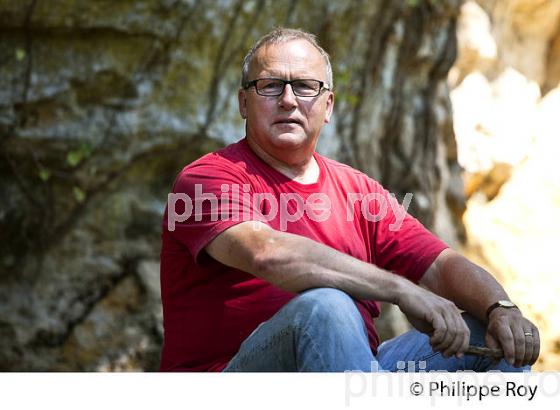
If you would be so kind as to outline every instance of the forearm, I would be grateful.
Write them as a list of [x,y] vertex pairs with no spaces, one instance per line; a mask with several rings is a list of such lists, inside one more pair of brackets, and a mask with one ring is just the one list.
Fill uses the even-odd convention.
[[403,292],[404,288],[413,284],[403,278],[365,262],[304,237],[283,233],[279,233],[271,238],[269,244],[270,248],[257,255],[254,274],[268,279],[278,287],[295,292],[317,287],[330,287],[339,289],[358,299],[367,299],[396,303],[399,293]]
[[454,302],[457,306],[484,321],[486,320],[486,311],[489,306],[499,300],[510,299],[503,288],[490,273],[461,255],[453,250],[447,249],[436,260],[435,266],[436,274],[426,281],[422,281],[430,290],[439,295]]
[[319,287],[330,287],[342,290],[351,296],[358,299],[385,301],[397,304],[398,296],[412,287],[420,288],[408,280],[345,254],[325,245],[301,236],[274,230],[262,224],[257,230],[251,221],[233,227],[223,233],[207,246],[206,250],[212,257],[225,264],[248,272],[269,282],[282,289],[296,293]]

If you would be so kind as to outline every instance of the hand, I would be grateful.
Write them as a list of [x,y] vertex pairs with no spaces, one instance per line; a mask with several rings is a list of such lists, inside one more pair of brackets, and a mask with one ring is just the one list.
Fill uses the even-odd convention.
[[469,346],[470,334],[470,330],[466,324],[454,303],[431,292],[420,287],[411,284],[412,288],[399,297],[397,304],[410,322],[417,330],[430,335],[430,343],[434,351],[441,352],[443,356],[447,358],[453,355],[462,356]]
[[505,359],[513,366],[518,367],[534,364],[539,356],[540,348],[540,339],[539,332],[535,325],[523,316],[521,312],[517,309],[512,309],[496,308],[490,313],[486,336],[486,343],[489,348],[501,348],[504,352]]

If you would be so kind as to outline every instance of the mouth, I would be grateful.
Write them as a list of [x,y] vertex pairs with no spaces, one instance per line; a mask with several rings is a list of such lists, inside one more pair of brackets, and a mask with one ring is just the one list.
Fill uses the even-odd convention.
[[300,120],[288,118],[284,118],[286,119],[281,119],[274,122],[273,124],[276,125],[299,125],[301,126],[302,124]]

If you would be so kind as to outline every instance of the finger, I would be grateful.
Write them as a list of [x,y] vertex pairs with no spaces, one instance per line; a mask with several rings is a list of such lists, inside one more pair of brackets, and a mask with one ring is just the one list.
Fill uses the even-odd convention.
[[503,324],[498,326],[496,334],[498,342],[503,350],[505,359],[509,364],[513,366],[515,361],[515,356],[514,339],[513,334],[509,326]]
[[[522,362],[522,366],[525,366],[530,364],[533,355],[534,343],[534,334],[531,328],[526,329],[528,330],[524,330],[525,340],[525,353]],[[532,336],[525,335],[525,333],[530,333],[531,335]]]
[[444,338],[442,342],[436,346],[436,349],[442,353],[442,355],[446,358],[450,357],[450,354],[445,352],[451,347],[454,342],[457,335],[457,331],[458,331],[456,322],[453,316],[453,312],[449,312],[447,309],[444,313],[444,318],[446,325],[447,330]]
[[454,355],[458,355],[461,348],[463,344],[463,340],[462,333],[460,332],[456,332],[456,336],[449,347],[443,351],[442,355],[447,358],[452,356]]
[[496,349],[500,348],[500,346],[498,342],[494,336],[491,333],[487,332],[485,336],[485,340],[486,346],[490,348],[491,349]]
[[453,355],[461,356],[468,346],[469,332],[468,326],[466,324],[458,311],[452,316],[455,323],[454,329],[455,329],[454,335],[455,334],[454,338],[450,346],[444,351],[443,355],[447,357],[451,357]]
[[527,342],[529,338],[524,335],[523,327],[514,324],[510,329],[512,333],[514,342],[514,367],[522,367],[523,361],[525,354],[525,347]]
[[446,334],[447,328],[445,321],[440,315],[435,315],[432,321],[432,325],[434,329],[434,331],[430,338],[430,343],[434,351],[436,351],[435,346],[440,344],[444,339]]
[[533,344],[532,357],[529,363],[531,365],[533,365],[537,360],[539,356],[540,352],[540,335],[538,329],[535,327],[532,328],[533,336]]
[[470,343],[470,329],[462,316],[460,316],[461,324],[463,328],[463,339],[457,355],[460,359],[461,358],[468,348]]
[[441,330],[438,334],[437,342],[435,339],[433,346],[434,351],[442,352],[449,345],[452,340],[452,336],[451,334],[452,330],[444,315],[441,315]]

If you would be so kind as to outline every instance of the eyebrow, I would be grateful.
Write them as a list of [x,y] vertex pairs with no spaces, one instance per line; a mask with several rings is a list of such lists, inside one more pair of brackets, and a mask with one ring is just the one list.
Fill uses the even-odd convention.
[[306,73],[308,74],[299,73],[295,75],[291,75],[289,78],[283,75],[278,74],[274,74],[267,71],[263,72],[262,73],[254,77],[257,78],[271,78],[287,80],[302,79],[315,79],[320,81],[327,82],[327,80],[322,79],[320,75]]

